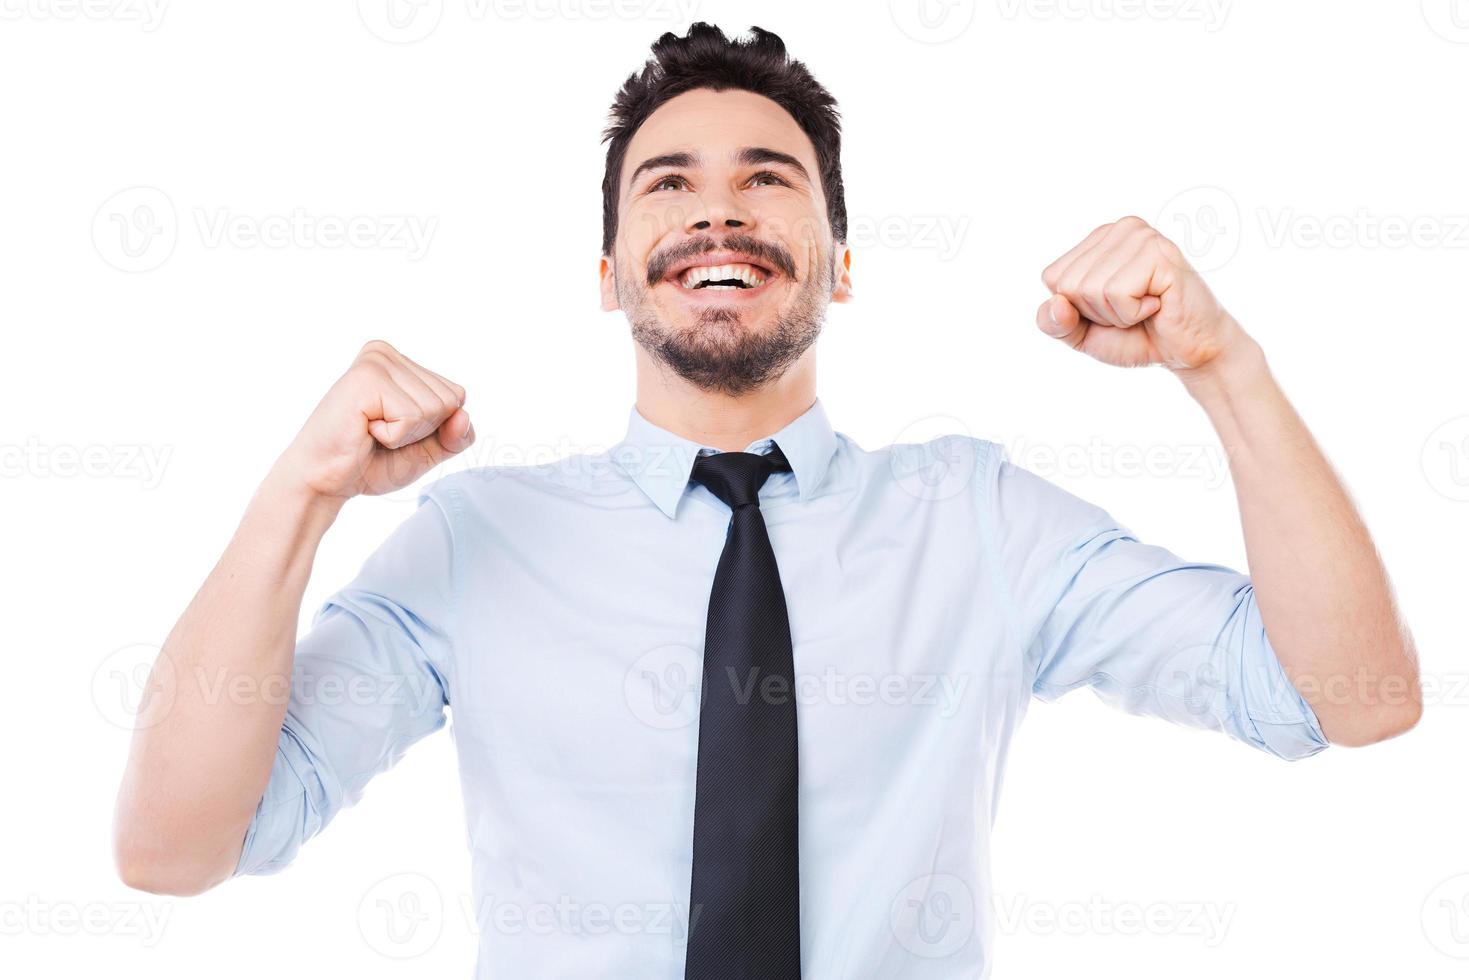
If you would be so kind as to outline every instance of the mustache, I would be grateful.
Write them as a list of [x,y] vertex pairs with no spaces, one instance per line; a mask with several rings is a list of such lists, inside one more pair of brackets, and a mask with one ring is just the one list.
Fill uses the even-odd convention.
[[664,280],[671,269],[678,263],[700,255],[722,249],[744,253],[760,263],[771,266],[793,281],[797,279],[793,260],[789,252],[777,243],[764,241],[746,234],[734,234],[718,240],[711,237],[694,238],[656,253],[650,259],[647,272],[648,286],[654,286]]

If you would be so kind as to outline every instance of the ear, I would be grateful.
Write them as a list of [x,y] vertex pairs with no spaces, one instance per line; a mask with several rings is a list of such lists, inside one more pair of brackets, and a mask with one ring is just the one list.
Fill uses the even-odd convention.
[[835,284],[831,298],[831,302],[850,302],[853,297],[852,285],[850,276],[851,250],[845,243],[837,243],[839,248],[835,251]]
[[619,310],[620,306],[618,302],[612,261],[609,257],[604,255],[600,260],[599,268],[600,284],[601,310],[609,312]]

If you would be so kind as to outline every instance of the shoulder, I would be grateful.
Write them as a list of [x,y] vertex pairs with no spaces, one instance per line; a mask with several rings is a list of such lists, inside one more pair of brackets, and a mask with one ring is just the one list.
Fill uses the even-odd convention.
[[1002,443],[963,432],[950,432],[895,443],[861,455],[874,477],[890,474],[891,480],[922,499],[941,499],[963,495],[974,503],[984,521],[1002,535],[1006,529],[1022,531],[1025,538],[1043,537],[1052,532],[1074,533],[1080,528],[1113,522],[1105,510],[1062,487],[1045,468],[1032,469],[1013,460],[1010,451]]
[[854,455],[869,480],[890,481],[919,500],[934,501],[963,496],[986,498],[992,491],[1004,453],[1003,447],[992,441],[961,432],[944,432],[937,434],[899,440],[872,450],[863,450],[854,446]]
[[522,461],[462,467],[440,475],[420,490],[420,500],[433,500],[457,518],[471,516],[489,506],[506,507],[521,505],[553,504],[557,500],[584,502],[589,499],[613,498],[628,491],[634,484],[608,451],[576,453],[553,459],[528,458]]

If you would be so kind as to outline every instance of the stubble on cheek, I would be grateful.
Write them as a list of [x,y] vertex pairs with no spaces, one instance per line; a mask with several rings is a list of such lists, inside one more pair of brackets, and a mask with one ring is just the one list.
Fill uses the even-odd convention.
[[780,291],[758,310],[712,303],[703,307],[661,302],[656,287],[648,284],[646,267],[627,275],[616,275],[616,268],[631,268],[625,263],[614,266],[614,287],[621,307],[629,321],[633,338],[652,358],[698,388],[738,396],[758,388],[780,376],[814,344],[820,332],[833,283],[834,270],[824,259],[819,241],[807,236],[794,246],[806,254],[805,268],[781,280]]

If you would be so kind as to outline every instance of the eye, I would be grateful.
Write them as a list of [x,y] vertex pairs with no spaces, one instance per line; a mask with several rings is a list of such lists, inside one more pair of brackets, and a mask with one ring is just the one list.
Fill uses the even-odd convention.
[[676,189],[680,186],[688,186],[683,177],[676,175],[668,175],[658,179],[648,187],[648,192],[655,192],[666,189]]
[[750,182],[753,186],[757,182],[766,180],[774,182],[777,185],[788,185],[787,181],[776,173],[768,171],[763,171],[756,174],[750,178]]

